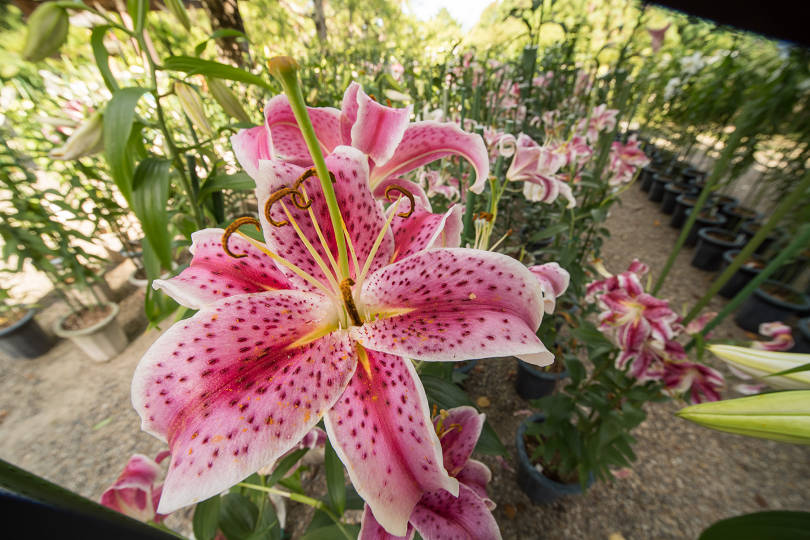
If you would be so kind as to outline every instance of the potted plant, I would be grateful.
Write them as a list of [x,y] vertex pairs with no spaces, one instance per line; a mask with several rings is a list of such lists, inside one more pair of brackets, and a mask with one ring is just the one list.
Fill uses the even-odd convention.
[[45,333],[34,318],[36,310],[32,308],[12,304],[9,300],[9,291],[3,288],[0,292],[0,351],[12,357],[34,358],[48,352],[53,345],[53,339]]
[[771,280],[767,280],[744,302],[735,315],[734,319],[738,326],[750,332],[755,332],[763,322],[780,321],[787,323],[810,312],[810,297],[783,283]]
[[[753,256],[747,260],[743,264],[720,290],[719,294],[725,298],[733,298],[752,279],[765,267],[765,261],[757,256]],[[740,250],[728,250],[723,255],[724,267],[730,265],[734,258],[739,254]]]
[[660,210],[665,214],[669,215],[673,214],[678,196],[684,193],[694,193],[694,187],[685,183],[668,182],[664,187],[664,194],[661,203]]
[[698,234],[699,239],[691,263],[693,267],[708,271],[716,271],[721,267],[723,260],[723,253],[728,250],[742,247],[744,243],[744,237],[728,230],[712,227],[699,229]]
[[[712,227],[717,228],[722,226],[727,219],[722,215],[714,212],[710,209],[702,209],[698,215],[689,233],[685,242],[685,245],[691,247],[695,246],[698,240],[698,234],[701,229]],[[693,209],[691,208],[686,209],[686,214],[687,220]]]

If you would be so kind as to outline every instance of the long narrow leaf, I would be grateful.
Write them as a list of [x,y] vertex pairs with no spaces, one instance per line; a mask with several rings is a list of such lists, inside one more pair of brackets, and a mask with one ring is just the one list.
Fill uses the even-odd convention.
[[147,92],[147,89],[138,87],[129,87],[117,90],[105,108],[103,132],[105,155],[114,181],[125,198],[131,205],[132,193],[132,178],[134,167],[134,161],[127,151],[127,147],[135,116],[135,108],[142,95]]
[[269,90],[273,90],[273,87],[265,80],[258,76],[238,68],[210,60],[205,60],[188,56],[173,56],[166,59],[163,64],[163,67],[168,70],[184,72],[190,74],[201,74],[219,78],[243,82],[262,87]]
[[101,75],[108,89],[113,93],[118,91],[119,87],[113,75],[109,66],[109,55],[106,48],[103,43],[106,32],[112,27],[109,25],[101,25],[93,28],[91,35],[91,45],[95,61]]
[[132,200],[132,207],[141,224],[147,239],[164,268],[171,268],[171,239],[168,229],[168,218],[167,207],[169,191],[169,161],[161,158],[146,158],[138,164],[134,174]]

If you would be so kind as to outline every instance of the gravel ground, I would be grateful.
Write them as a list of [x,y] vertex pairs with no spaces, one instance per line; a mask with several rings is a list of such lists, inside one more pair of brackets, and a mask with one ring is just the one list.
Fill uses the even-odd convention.
[[[518,488],[514,471],[514,434],[529,405],[513,391],[516,367],[513,360],[481,361],[465,384],[473,399],[486,396],[492,404],[483,410],[511,452],[504,465],[488,457],[481,458],[493,469],[492,498],[498,505],[495,514],[505,539],[571,538],[606,539],[617,533],[627,539],[695,538],[704,527],[721,518],[764,509],[807,509],[810,490],[810,453],[806,448],[712,432],[673,417],[677,404],[650,404],[647,419],[635,432],[638,460],[628,477],[595,485],[586,493],[546,507],[533,505]],[[141,355],[160,333],[151,329],[137,337],[123,353],[104,365],[90,362],[66,340],[47,354],[32,361],[0,357],[0,457],[95,500],[114,481],[132,452],[154,455],[162,448],[160,442],[139,430],[139,419],[131,407],[129,393],[131,375]],[[677,236],[667,225],[668,219],[634,186],[624,194],[607,223],[613,235],[604,248],[604,261],[609,270],[620,273],[635,256],[648,263],[656,276]],[[661,294],[677,308],[693,304],[709,284],[712,276],[688,266],[692,250],[685,248]],[[143,291],[135,291],[124,300],[119,320],[134,335],[145,327],[141,312]],[[745,335],[728,320],[714,332],[717,338],[745,339]],[[167,524],[188,534],[188,512],[171,516]],[[64,308],[56,304],[38,317],[47,326]],[[290,508],[290,519],[295,522],[304,512]],[[723,299],[714,299],[711,309],[723,307]]]

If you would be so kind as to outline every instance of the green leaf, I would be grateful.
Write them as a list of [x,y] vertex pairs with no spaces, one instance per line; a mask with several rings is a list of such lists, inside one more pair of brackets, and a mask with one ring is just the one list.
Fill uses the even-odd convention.
[[228,540],[242,540],[247,537],[254,531],[258,517],[259,511],[255,504],[247,497],[238,493],[229,493],[222,498],[219,515],[219,520],[220,528]]
[[336,525],[332,525],[311,530],[301,537],[301,540],[335,540],[345,538],[348,540],[353,540],[359,535],[360,529],[359,523],[354,525],[344,524],[340,526]]
[[291,453],[278,462],[271,475],[267,479],[265,484],[269,487],[274,486],[280,479],[284,477],[295,464],[308,452],[308,448],[302,448]]
[[137,34],[142,32],[149,7],[147,0],[127,0],[127,10],[134,23],[134,32]]
[[164,268],[171,269],[171,239],[168,228],[168,218],[167,207],[169,192],[169,172],[170,162],[166,159],[150,157],[145,159],[138,164],[133,177],[132,209],[140,221],[146,238]]
[[334,509],[338,516],[342,516],[345,510],[346,504],[346,493],[344,471],[343,463],[341,462],[328,438],[325,444],[325,465],[328,493],[331,507]]
[[[456,385],[440,378],[428,375],[419,375],[424,387],[430,404],[434,404],[440,409],[448,410],[454,407],[465,405],[476,407],[465,391]],[[487,420],[484,425],[475,450],[483,454],[494,455],[506,455],[506,449]]]
[[164,61],[163,68],[169,70],[184,72],[188,74],[201,74],[219,78],[243,82],[261,87],[273,91],[273,87],[264,79],[258,76],[238,68],[228,65],[213,61],[196,58],[188,56],[171,56]]
[[216,535],[218,528],[221,498],[219,494],[197,504],[194,511],[193,520],[193,529],[194,535],[197,540],[212,540]]
[[95,61],[101,75],[107,88],[113,93],[118,91],[119,87],[109,67],[109,55],[107,50],[103,43],[104,37],[106,33],[111,27],[110,25],[101,25],[93,28],[90,41]]
[[244,172],[239,172],[234,174],[219,174],[208,177],[199,192],[198,197],[198,202],[202,203],[214,192],[226,189],[237,191],[247,191],[255,189],[255,183],[251,177]]
[[244,37],[247,41],[247,36],[243,33],[237,30],[230,28],[222,28],[212,33],[207,39],[199,43],[195,47],[195,56],[199,56],[203,52],[210,41],[226,37]]
[[559,233],[568,230],[569,225],[565,223],[559,223],[545,228],[532,234],[529,240],[532,242],[536,242],[541,240],[547,238],[554,236]]
[[810,371],[810,363],[806,363],[795,367],[774,373],[766,375],[766,377],[772,377],[785,375],[807,371]]
[[716,522],[701,533],[699,540],[757,540],[765,538],[772,540],[807,540],[810,536],[810,513],[795,511],[765,511],[729,518]]
[[129,87],[115,91],[105,110],[103,132],[105,156],[107,160],[113,180],[127,201],[131,205],[132,191],[132,178],[134,167],[134,160],[127,150],[130,135],[135,117],[135,108],[142,95],[147,92],[147,89],[138,87]]

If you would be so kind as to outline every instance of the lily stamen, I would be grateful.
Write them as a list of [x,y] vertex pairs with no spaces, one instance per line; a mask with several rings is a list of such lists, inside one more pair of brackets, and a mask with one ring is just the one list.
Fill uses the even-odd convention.
[[222,241],[221,241],[224,252],[232,258],[242,258],[248,256],[245,253],[241,254],[234,253],[229,249],[228,242],[231,236],[238,231],[240,227],[247,224],[253,224],[261,234],[262,231],[260,222],[255,218],[247,216],[248,217],[242,217],[235,220],[227,227],[222,236]]
[[351,288],[355,283],[351,278],[347,278],[340,284],[340,288],[343,298],[344,304],[353,324],[357,326],[362,326],[363,322],[354,302],[353,295]]
[[[274,204],[289,195],[292,202],[299,210],[308,210],[311,206],[312,200],[307,197],[303,189],[302,184],[308,179],[317,175],[314,168],[308,169],[298,177],[291,187],[286,186],[279,189],[270,195],[264,207],[264,214],[269,223],[276,227],[281,227],[289,224],[289,221],[278,221],[271,217],[270,212]],[[328,173],[333,184],[337,181],[333,173]]]
[[415,199],[413,194],[409,190],[398,184],[393,183],[386,187],[384,194],[387,200],[390,202],[392,201],[390,194],[392,191],[397,192],[403,195],[409,199],[410,203],[410,207],[407,212],[403,212],[397,215],[403,218],[406,218],[413,214],[415,207]]
[[[288,219],[288,223],[292,225],[298,236],[326,278],[333,289],[337,290],[338,286],[335,279],[327,267],[323,259],[306,237],[292,215],[282,201],[281,205]],[[324,245],[325,250],[328,251],[328,246]]]

